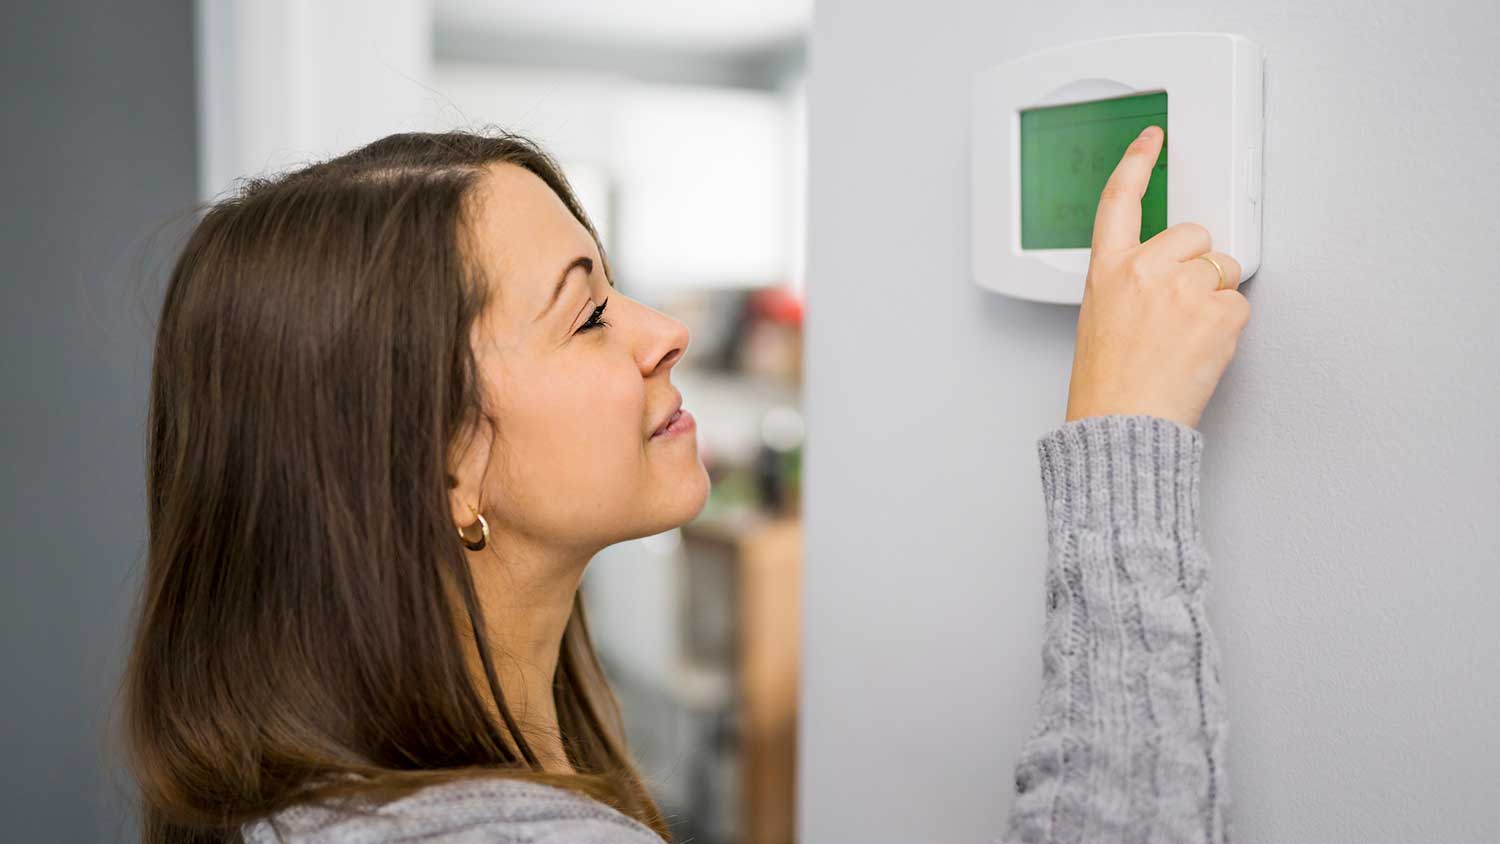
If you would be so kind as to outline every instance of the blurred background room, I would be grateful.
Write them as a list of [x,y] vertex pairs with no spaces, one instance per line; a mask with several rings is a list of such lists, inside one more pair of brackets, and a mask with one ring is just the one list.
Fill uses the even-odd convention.
[[[190,205],[223,196],[238,180],[329,157],[393,132],[493,128],[527,135],[559,160],[599,231],[621,292],[688,323],[692,345],[672,377],[699,423],[700,452],[714,485],[700,517],[678,530],[608,548],[590,566],[582,587],[596,645],[622,705],[629,742],[677,840],[708,844],[784,844],[792,840],[801,523],[804,132],[803,88],[811,0],[623,2],[616,0],[152,0],[133,4],[58,3],[6,8],[7,113],[35,128],[6,157],[38,166],[7,169],[7,253],[26,256],[16,272],[50,280],[35,295],[7,297],[7,373],[39,405],[6,421],[8,475],[40,479],[29,490],[6,484],[8,529],[58,520],[35,502],[66,499],[93,515],[79,546],[32,548],[49,565],[12,569],[7,639],[14,671],[34,679],[10,695],[10,720],[35,724],[26,735],[7,730],[7,755],[37,760],[44,770],[5,774],[16,841],[134,841],[124,773],[101,767],[100,740],[121,658],[144,538],[142,443],[151,333],[168,262],[191,220]],[[34,648],[46,623],[18,597],[45,590],[77,593],[83,628]],[[58,452],[104,467],[85,490],[79,475],[53,470]],[[64,378],[48,378],[22,363],[41,354],[60,359]],[[41,173],[75,174],[71,195]],[[35,195],[41,206],[22,216],[19,195]],[[85,411],[62,432],[49,420],[78,416]]]

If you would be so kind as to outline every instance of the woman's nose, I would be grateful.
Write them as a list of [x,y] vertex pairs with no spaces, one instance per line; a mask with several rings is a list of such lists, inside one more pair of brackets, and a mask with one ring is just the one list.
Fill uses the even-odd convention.
[[652,335],[645,360],[647,374],[668,370],[683,357],[691,341],[690,332],[686,324],[679,320],[652,310],[657,322]]

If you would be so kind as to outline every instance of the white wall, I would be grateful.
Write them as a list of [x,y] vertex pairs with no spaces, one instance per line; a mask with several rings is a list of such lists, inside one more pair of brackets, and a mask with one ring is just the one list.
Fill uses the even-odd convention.
[[534,139],[559,158],[605,240],[614,271],[630,289],[657,294],[673,290],[801,284],[800,153],[803,147],[800,91],[776,92],[703,85],[648,83],[605,73],[444,61],[435,66],[433,86],[443,101],[432,121],[439,127],[477,128],[489,123]]
[[1069,41],[1146,31],[1235,31],[1268,50],[1264,266],[1244,289],[1254,311],[1236,356],[1204,418],[1203,529],[1213,560],[1211,616],[1221,647],[1230,711],[1231,822],[1238,842],[1500,841],[1500,519],[1500,372],[1496,200],[1500,195],[1500,78],[1493,40],[1500,23],[1493,3],[1207,2],[1008,4],[955,0],[902,4],[818,0],[811,50],[806,518],[808,523],[798,837],[805,841],[989,841],[1003,828],[1016,753],[1031,726],[1039,683],[1045,535],[1034,440],[1063,419],[1077,308],[1016,302],[979,290],[968,278],[970,74],[988,64]]
[[434,107],[430,90],[432,22],[428,0],[195,0],[198,79],[199,141],[203,151],[199,165],[200,197],[208,200],[233,187],[236,178],[278,171],[339,154],[393,132],[427,130],[423,114]]

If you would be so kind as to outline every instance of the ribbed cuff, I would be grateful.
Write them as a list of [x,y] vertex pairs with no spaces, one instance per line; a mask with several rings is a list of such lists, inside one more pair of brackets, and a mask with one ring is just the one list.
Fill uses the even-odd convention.
[[1147,415],[1112,415],[1081,418],[1065,423],[1042,436],[1037,442],[1048,523],[1098,530],[1107,526],[1177,530],[1190,537],[1199,530],[1199,482],[1203,441],[1201,432],[1175,421]]

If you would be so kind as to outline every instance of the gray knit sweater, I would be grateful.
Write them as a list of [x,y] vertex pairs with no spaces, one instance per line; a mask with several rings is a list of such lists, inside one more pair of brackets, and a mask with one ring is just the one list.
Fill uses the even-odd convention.
[[[1036,725],[1017,762],[1013,806],[999,842],[1227,842],[1224,708],[1215,644],[1204,613],[1209,561],[1199,530],[1198,493],[1202,437],[1196,429],[1151,416],[1106,416],[1070,421],[1040,437],[1038,446],[1050,552],[1045,581],[1046,618],[1043,651],[1043,685]],[[564,789],[516,781],[492,780],[435,786],[383,806],[379,818],[337,817],[325,810],[294,806],[274,816],[283,840],[300,844],[371,844],[400,841],[451,844],[649,844],[661,841],[649,828],[613,809]],[[265,844],[279,839],[264,819],[244,828],[247,842]]]

